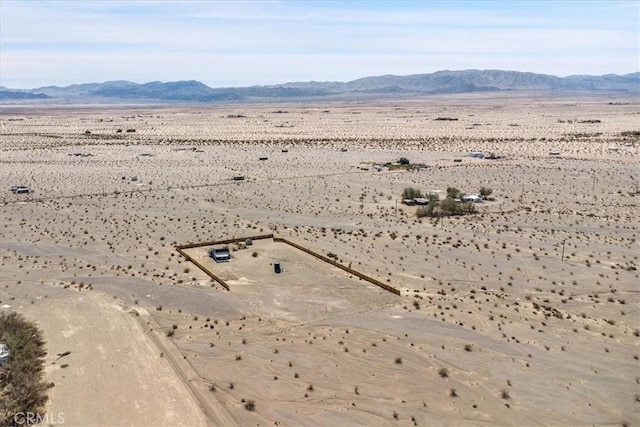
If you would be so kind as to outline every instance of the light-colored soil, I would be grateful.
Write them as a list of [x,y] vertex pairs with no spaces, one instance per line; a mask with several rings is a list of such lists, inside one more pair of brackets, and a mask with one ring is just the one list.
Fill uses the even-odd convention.
[[[47,343],[47,377],[56,384],[50,393],[49,413],[63,412],[66,425],[607,425],[640,425],[640,331],[638,261],[639,138],[620,133],[639,130],[639,100],[620,96],[557,98],[476,95],[448,96],[379,103],[156,107],[46,108],[6,106],[0,110],[0,256],[0,308],[19,311],[42,327]],[[231,284],[228,292],[176,252],[175,244],[275,233],[323,254],[335,252],[342,263],[402,290],[398,297],[288,246],[267,239],[235,252],[229,264],[216,264],[207,257],[207,247],[187,250]],[[410,186],[443,194],[450,185],[472,195],[482,186],[493,188],[493,199],[478,206],[478,214],[441,220],[415,218],[415,208],[397,203],[403,188]],[[373,162],[390,162],[402,157],[431,166],[423,171],[375,171]],[[499,160],[472,159],[471,151],[495,152]],[[28,185],[34,193],[14,196],[8,189],[14,185]],[[272,263],[280,260],[285,272],[275,275]],[[56,353],[72,352],[58,361]]]
[[[217,263],[208,257],[208,246],[184,250],[187,254],[227,283],[230,287],[231,293],[241,298],[250,309],[247,314],[260,316],[265,318],[306,322],[358,311],[368,310],[397,302],[397,296],[370,283],[284,243],[275,243],[272,239],[254,240],[253,245],[243,249],[235,250],[238,246],[234,244],[229,245],[232,249],[232,262]],[[274,263],[280,263],[282,273],[276,274],[274,270]]]

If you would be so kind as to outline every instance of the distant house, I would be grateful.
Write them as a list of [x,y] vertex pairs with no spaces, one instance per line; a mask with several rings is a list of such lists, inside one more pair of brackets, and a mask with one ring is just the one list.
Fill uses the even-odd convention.
[[0,366],[2,366],[8,362],[10,354],[8,347],[4,343],[0,343]]
[[420,163],[415,164],[411,165],[413,170],[415,170],[419,171],[424,169],[428,169],[430,166]]
[[462,197],[462,201],[465,202],[482,203],[483,200],[482,199],[479,195],[467,195]]
[[228,262],[232,259],[231,258],[230,252],[228,247],[223,247],[225,248],[213,248],[209,251],[209,255],[212,259],[218,263],[224,262]]
[[427,205],[429,201],[425,198],[415,198],[413,199],[415,203],[415,204],[420,205]]
[[9,189],[15,194],[27,194],[31,192],[29,187],[23,186],[13,186]]

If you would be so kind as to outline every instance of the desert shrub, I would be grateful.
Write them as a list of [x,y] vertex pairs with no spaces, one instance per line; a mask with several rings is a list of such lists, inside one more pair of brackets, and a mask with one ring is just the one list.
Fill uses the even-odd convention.
[[403,165],[407,165],[410,164],[410,160],[409,159],[405,157],[401,157],[398,162]]
[[484,187],[484,186],[480,188],[479,192],[480,196],[484,199],[487,199],[492,193],[492,189],[487,187]]
[[420,190],[412,187],[407,187],[403,189],[402,194],[402,198],[405,199],[412,199],[421,197],[421,193]]
[[0,314],[0,340],[7,346],[10,353],[9,359],[4,367],[5,375],[0,378],[0,425],[11,426],[21,421],[21,425],[28,425],[30,420],[13,418],[22,413],[43,414],[45,404],[48,398],[46,393],[50,385],[44,381],[44,357],[46,353],[41,332],[33,323],[28,321],[20,314],[13,312]]
[[435,203],[439,202],[439,195],[436,193],[429,193],[425,195],[426,200],[427,199],[429,204],[437,204]]
[[459,208],[458,207],[459,203],[457,202],[452,198],[447,197],[446,199],[441,202],[440,203],[440,208],[443,214],[448,216],[453,215],[457,212]]
[[419,207],[416,211],[416,217],[418,218],[422,218],[432,216],[433,210],[431,209],[432,210],[427,209],[427,206],[422,206],[424,207]]
[[633,136],[637,137],[640,136],[640,130],[635,130],[631,131],[625,131],[621,132],[621,136]]
[[[442,217],[475,213],[477,211],[474,202],[462,202],[450,197],[448,197],[441,201],[440,202],[437,195],[427,195],[428,203],[426,206],[421,207],[416,211],[416,215],[420,218],[425,216],[430,217]],[[459,190],[454,190],[451,194],[458,194],[458,197],[462,197],[464,193],[455,193]]]
[[454,187],[449,187],[445,190],[447,191],[447,196],[445,196],[449,199],[455,199],[461,196],[461,191],[458,189]]
[[416,215],[418,218],[429,217],[433,217],[437,215],[436,210],[437,204],[433,203],[429,203],[428,205],[419,207],[416,211]]
[[475,203],[471,202],[464,202],[462,203],[458,203],[459,208],[458,212],[465,214],[469,214],[477,212]]

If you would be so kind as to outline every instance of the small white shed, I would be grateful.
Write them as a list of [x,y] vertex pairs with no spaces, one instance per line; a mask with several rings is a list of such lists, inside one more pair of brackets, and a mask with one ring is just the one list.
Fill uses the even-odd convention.
[[0,343],[0,366],[2,366],[7,363],[9,358],[10,354],[8,347],[4,343]]

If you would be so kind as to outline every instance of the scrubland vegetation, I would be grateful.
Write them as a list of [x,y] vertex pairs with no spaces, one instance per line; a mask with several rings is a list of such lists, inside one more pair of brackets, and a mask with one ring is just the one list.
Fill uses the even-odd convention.
[[[0,312],[20,311],[26,319],[36,320],[50,351],[45,357],[50,411],[64,410],[68,424],[197,425],[530,425],[534,413],[536,425],[632,425],[638,418],[638,204],[640,189],[638,174],[637,100],[589,98],[511,98],[492,94],[485,97],[443,97],[357,104],[226,105],[164,108],[15,109],[3,111],[0,225]],[[399,297],[306,255],[266,240],[231,247],[232,262],[217,266],[208,256],[206,247],[188,254],[205,263],[231,286],[228,292],[175,250],[175,245],[270,233],[291,240],[400,290]],[[372,166],[403,158],[429,168],[376,169]],[[480,195],[483,203],[463,204],[461,192]],[[14,185],[29,185],[33,193],[21,196],[8,190]],[[401,201],[423,195],[429,204],[408,206]],[[63,370],[54,354],[72,348]],[[490,159],[469,156],[477,151],[497,154]]]
[[7,346],[10,352],[9,362],[0,368],[0,426],[25,425],[30,424],[25,416],[26,413],[37,414],[43,413],[47,399],[47,390],[53,385],[45,380],[44,372],[45,343],[40,330],[33,324],[17,313],[13,312],[6,313],[0,312],[0,341]]

